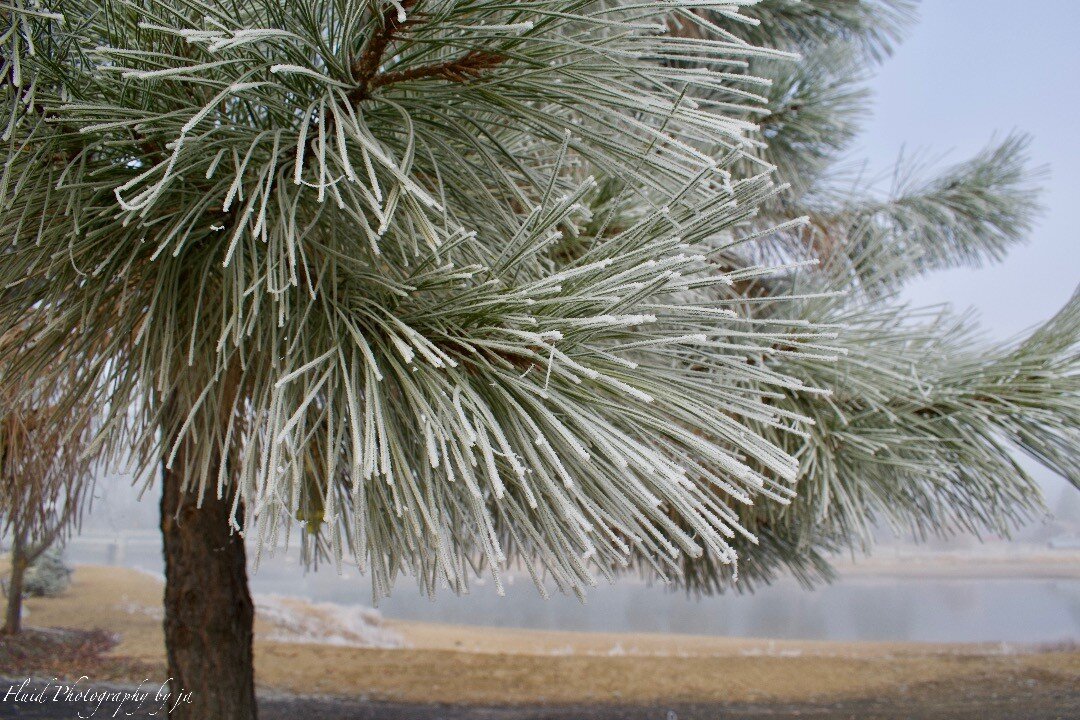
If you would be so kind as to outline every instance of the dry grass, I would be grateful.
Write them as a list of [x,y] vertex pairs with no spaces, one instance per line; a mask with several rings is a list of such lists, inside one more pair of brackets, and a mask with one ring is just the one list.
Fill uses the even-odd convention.
[[[1008,693],[1010,688],[1073,689],[1080,680],[1080,652],[1073,646],[1038,652],[1003,654],[988,646],[884,643],[779,642],[671,635],[559,633],[387,621],[387,627],[402,634],[409,648],[385,650],[265,641],[273,628],[265,619],[256,622],[256,678],[264,689],[417,702],[475,703],[702,702],[754,702],[852,698],[922,692],[945,696],[980,687]],[[117,667],[127,663],[139,671],[164,665],[160,620],[161,583],[155,578],[135,571],[116,568],[79,567],[68,595],[54,599],[30,599],[28,623],[37,626],[71,626],[117,634],[118,643],[101,654]]]

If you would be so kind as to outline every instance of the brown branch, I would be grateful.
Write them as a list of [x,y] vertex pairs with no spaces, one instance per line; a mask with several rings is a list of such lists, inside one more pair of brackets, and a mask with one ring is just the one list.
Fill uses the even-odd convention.
[[[380,73],[379,69],[390,46],[400,35],[405,28],[417,20],[413,16],[400,21],[397,7],[391,5],[384,11],[381,31],[371,37],[357,61],[352,64],[351,71],[356,86],[348,94],[349,101],[356,104],[368,98],[375,89],[407,81],[430,78],[440,78],[453,82],[464,82],[477,77],[485,70],[495,67],[505,60],[504,56],[497,53],[478,50],[472,50],[457,58],[403,70]],[[401,5],[407,13],[415,5],[417,0],[402,0]]]
[[[382,23],[382,30],[371,37],[357,61],[353,63],[351,70],[356,86],[349,94],[349,99],[355,104],[369,96],[373,81],[377,74],[387,49],[403,29],[413,21],[411,18],[399,19],[399,8],[393,4],[389,4],[383,14]],[[415,5],[417,0],[401,0],[400,6],[406,13]]]
[[55,524],[44,532],[37,539],[36,543],[24,551],[27,566],[32,565],[58,538],[67,528],[68,522],[72,519],[74,512],[74,505],[68,505],[61,516],[55,520]]
[[[439,78],[452,82],[464,82],[479,77],[483,71],[494,67],[506,60],[505,56],[493,52],[472,50],[457,58],[403,70],[380,73],[379,69],[390,46],[408,26],[417,21],[415,14],[399,21],[398,8],[391,4],[383,12],[382,29],[369,39],[360,56],[349,68],[356,86],[345,95],[354,107],[371,97],[371,93],[376,89],[411,80]],[[304,156],[313,153],[316,139],[310,135],[304,149]],[[407,12],[417,4],[417,0],[401,0],[400,5]],[[333,115],[325,119],[327,130],[333,125],[335,119]]]
[[455,82],[464,82],[480,76],[483,71],[496,67],[505,60],[505,56],[491,52],[474,50],[467,53],[461,57],[442,62],[412,68],[407,70],[378,74],[369,82],[372,89],[407,81],[436,77]]

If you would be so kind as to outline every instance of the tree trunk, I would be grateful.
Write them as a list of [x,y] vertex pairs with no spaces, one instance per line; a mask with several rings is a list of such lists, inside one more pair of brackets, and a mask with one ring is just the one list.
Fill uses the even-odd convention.
[[[185,461],[192,441],[184,439],[171,469],[163,468],[161,515],[165,562],[164,628],[173,703],[179,694],[191,692],[190,702],[181,702],[169,713],[172,720],[252,720],[256,717],[252,646],[254,611],[247,584],[245,551],[242,537],[230,531],[230,498],[218,499],[213,489],[208,489],[201,508],[196,508],[197,493],[183,491],[184,479],[190,469]],[[208,476],[218,477],[216,467]]]
[[15,522],[12,527],[13,541],[11,553],[11,564],[10,579],[7,591],[7,598],[5,620],[3,631],[5,635],[13,635],[21,632],[21,614],[23,595],[23,583],[26,570],[28,565],[25,552],[25,539],[21,527]]

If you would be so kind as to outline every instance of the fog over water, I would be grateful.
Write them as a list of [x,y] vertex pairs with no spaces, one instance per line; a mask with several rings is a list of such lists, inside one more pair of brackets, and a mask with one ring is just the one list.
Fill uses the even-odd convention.
[[[789,578],[749,595],[694,598],[629,578],[612,585],[603,583],[589,592],[587,604],[555,592],[547,601],[539,595],[527,574],[511,574],[506,584],[507,595],[499,598],[491,582],[479,578],[468,596],[458,597],[444,589],[434,601],[420,595],[415,585],[405,577],[378,607],[386,617],[441,622],[542,629],[623,632],[673,632],[731,636],[806,639],[1038,643],[1080,640],[1080,581],[1074,577],[980,577],[975,572],[956,577],[897,577],[886,573],[845,575],[835,584],[808,591]],[[73,562],[124,565],[160,575],[163,571],[156,499],[152,491],[140,502],[124,477],[113,476],[97,484],[94,510],[85,520],[83,534],[67,547],[68,558]],[[264,558],[250,577],[254,593],[291,595],[346,605],[372,605],[370,582],[346,562],[340,576],[331,564],[309,573],[301,567],[295,545],[291,551]],[[934,543],[919,552],[949,551],[951,559],[970,551],[971,557],[1066,553],[1076,559],[1076,552],[1051,550],[1047,542],[1080,537],[1080,492],[1065,493],[1055,515],[1022,531],[1023,544],[990,538],[984,545],[970,539]],[[878,557],[909,556],[916,549],[908,541],[883,534]],[[918,556],[904,557],[903,563],[922,563]]]
[[[696,598],[628,578],[612,586],[604,583],[589,592],[587,603],[555,593],[545,601],[524,572],[507,577],[505,598],[497,596],[492,582],[478,578],[468,596],[458,597],[444,589],[434,601],[423,596],[408,578],[401,579],[390,598],[381,601],[378,608],[390,618],[508,627],[619,632],[669,632],[733,636],[800,639],[1038,643],[1080,640],[1080,580],[1073,578],[980,577],[967,574],[954,578],[855,574],[828,586],[807,591],[789,578],[751,594]],[[369,581],[346,563],[340,576],[332,565],[315,572],[303,571],[296,550],[264,559],[250,577],[254,593],[297,596],[344,605],[372,605]],[[160,539],[154,531],[155,515],[141,516],[138,525],[123,523],[120,530],[87,533],[73,541],[66,554],[74,562],[124,565],[160,575],[162,571]],[[999,542],[991,548],[1006,553],[1018,550]],[[896,555],[898,545],[881,547],[883,555]],[[140,512],[152,503],[138,505]]]

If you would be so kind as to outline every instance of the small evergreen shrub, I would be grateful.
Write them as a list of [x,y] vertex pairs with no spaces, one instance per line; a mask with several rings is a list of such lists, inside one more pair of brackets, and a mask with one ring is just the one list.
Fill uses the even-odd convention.
[[27,569],[24,581],[24,596],[56,597],[64,593],[70,584],[70,578],[73,571],[64,561],[62,550],[58,548],[51,548],[45,552]]

